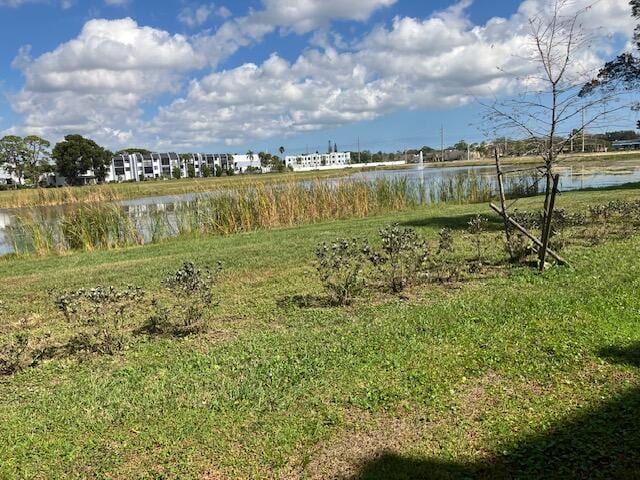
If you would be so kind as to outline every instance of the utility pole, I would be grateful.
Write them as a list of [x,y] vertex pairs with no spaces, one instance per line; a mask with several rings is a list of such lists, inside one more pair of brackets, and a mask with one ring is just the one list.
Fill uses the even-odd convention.
[[358,163],[361,163],[361,158],[360,143],[359,136],[357,137],[357,141],[358,159]]
[[585,153],[585,117],[584,106],[581,113],[582,119],[582,153]]
[[440,132],[441,134],[441,162],[444,162],[444,127],[442,123]]
[[470,144],[467,143],[467,161],[470,161]]
[[505,135],[504,142],[504,155],[503,155],[506,159],[507,155],[508,145],[507,141],[507,137]]

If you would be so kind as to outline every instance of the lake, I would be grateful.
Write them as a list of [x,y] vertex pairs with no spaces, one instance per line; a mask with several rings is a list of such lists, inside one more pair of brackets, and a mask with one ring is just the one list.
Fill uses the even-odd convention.
[[[426,198],[448,200],[445,190],[455,188],[455,184],[462,179],[472,179],[495,190],[495,167],[483,166],[442,167],[429,165],[424,167],[373,170],[356,172],[348,176],[321,180],[332,184],[348,181],[374,181],[384,179],[403,179],[432,194]],[[576,166],[558,167],[556,171],[560,174],[560,191],[568,191],[589,188],[599,188],[620,185],[632,182],[640,182],[640,166],[629,162],[622,162],[618,164],[604,166]],[[118,202],[121,207],[133,218],[142,238],[148,243],[151,236],[148,229],[150,216],[157,211],[165,212],[170,220],[176,208],[184,208],[203,194],[192,193],[179,195],[148,197]],[[16,216],[37,215],[53,223],[63,212],[75,206],[60,206],[26,209],[0,210],[0,255],[9,254],[14,250],[6,231],[15,221]],[[506,190],[514,195],[541,191],[543,187],[542,182],[535,184],[537,171],[532,166],[511,166],[505,168],[505,180]]]

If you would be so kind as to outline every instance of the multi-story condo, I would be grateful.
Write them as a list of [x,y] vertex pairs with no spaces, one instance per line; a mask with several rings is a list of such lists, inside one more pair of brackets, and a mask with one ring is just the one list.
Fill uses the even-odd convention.
[[246,155],[218,154],[204,154],[151,153],[145,154],[135,153],[117,155],[113,158],[106,177],[106,182],[140,181],[150,179],[169,178],[176,177],[185,178],[189,176],[189,171],[193,168],[193,175],[200,177],[204,176],[206,166],[212,175],[218,167],[224,170],[232,170],[239,173],[246,171],[248,167],[255,168],[260,168],[259,156],[255,154],[250,158]]
[[292,156],[286,156],[285,160],[287,166],[291,168],[295,171],[304,170],[310,170],[326,168],[343,168],[350,165],[351,157],[350,152],[330,152],[332,153],[322,154],[318,153]]

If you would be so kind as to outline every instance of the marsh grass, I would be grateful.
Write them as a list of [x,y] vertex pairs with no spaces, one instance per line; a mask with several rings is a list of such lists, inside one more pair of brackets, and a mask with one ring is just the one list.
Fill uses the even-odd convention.
[[[64,213],[55,221],[51,221],[36,213],[19,218],[8,232],[16,253],[44,255],[72,250],[85,250],[108,249],[144,243],[157,243],[175,236],[224,235],[258,230],[280,228],[340,219],[359,218],[412,208],[422,205],[442,203],[476,203],[490,201],[495,190],[491,178],[473,173],[464,173],[451,177],[419,182],[404,178],[371,181],[341,180],[242,185],[208,194],[198,194],[194,200],[177,203],[174,208],[156,209],[136,221],[120,206],[99,204],[84,205]],[[513,191],[523,193],[523,181],[514,180]]]
[[55,253],[62,253],[69,250],[80,250],[89,251],[101,249],[110,249],[142,243],[142,239],[134,222],[125,211],[114,205],[87,205],[61,215],[57,221],[49,220],[37,212],[25,217],[17,217],[8,230],[8,235],[17,254],[22,255],[30,254],[43,255]]
[[134,222],[128,214],[120,208],[114,205],[101,206],[83,206],[64,217],[60,223],[62,238],[67,249],[78,250],[110,249],[125,246],[140,244],[141,240]]
[[416,187],[406,180],[383,180],[375,182],[344,182],[333,184],[314,182],[309,184],[291,183],[276,185],[266,185],[225,191],[213,196],[202,196],[191,202],[186,202],[177,206],[173,222],[167,216],[172,213],[159,212],[155,215],[153,232],[159,231],[163,225],[175,224],[175,231],[179,236],[196,233],[222,235],[265,229],[285,227],[336,219],[358,218],[419,205],[423,202]]
[[112,186],[104,185],[99,186],[48,188],[26,189],[14,191],[0,192],[0,208],[30,208],[38,206],[53,206],[57,205],[91,203],[116,201],[121,199],[121,195],[118,189]]

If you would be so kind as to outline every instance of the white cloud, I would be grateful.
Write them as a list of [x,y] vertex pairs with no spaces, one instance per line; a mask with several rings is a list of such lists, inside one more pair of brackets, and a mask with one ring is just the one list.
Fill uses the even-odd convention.
[[[306,51],[292,64],[275,54],[261,65],[247,64],[231,70],[213,73],[191,83],[188,94],[162,110],[147,128],[161,137],[163,132],[171,132],[171,143],[183,147],[223,142],[230,144],[279,135],[292,135],[372,118],[401,109],[458,107],[482,97],[504,93],[521,86],[522,78],[532,72],[532,64],[525,59],[530,53],[529,24],[530,12],[540,12],[546,3],[542,0],[526,0],[511,18],[495,18],[483,25],[473,25],[464,13],[469,1],[461,2],[426,19],[396,17],[390,27],[377,27],[349,52],[330,47],[328,39],[322,38],[323,49]],[[586,49],[572,64],[575,69],[595,69],[603,62],[594,52],[611,42],[607,35],[620,34],[629,38],[634,28],[625,0],[606,0],[588,10],[584,17],[585,28],[597,27],[601,35],[595,48]],[[287,18],[300,18],[296,11]],[[294,29],[295,21],[288,24]]]
[[7,7],[16,8],[26,4],[33,3],[40,3],[44,4],[53,3],[57,3],[64,9],[70,8],[75,2],[75,0],[61,0],[57,2],[50,0],[0,0],[0,7]]
[[187,6],[181,10],[178,16],[178,20],[189,28],[194,28],[202,26],[213,15],[223,18],[227,18],[232,14],[225,6],[217,7],[213,4],[202,4],[195,6]]
[[[394,0],[324,1],[263,0],[264,9],[225,23],[213,34],[190,39],[137,24],[129,19],[114,21],[99,20],[88,22],[79,37],[32,61],[28,48],[22,49],[13,64],[24,72],[27,86],[12,99],[13,108],[24,116],[24,130],[52,137],[72,132],[86,133],[112,146],[132,141],[154,148],[192,148],[220,143],[236,144],[257,139],[302,133],[373,118],[399,110],[458,107],[481,97],[506,93],[521,85],[521,77],[531,73],[528,18],[546,9],[547,0],[524,0],[517,12],[509,18],[494,18],[481,25],[474,25],[466,15],[467,0],[426,18],[395,17],[389,25],[375,27],[369,34],[349,45],[323,28],[333,19],[361,20]],[[240,47],[253,44],[278,28],[297,33],[316,31],[312,41],[317,47],[307,49],[294,61],[288,62],[276,53],[260,64],[247,64],[224,71],[213,71],[201,78],[191,80],[185,93],[162,108],[149,122],[141,119],[145,100],[162,93],[175,91],[183,74],[204,64],[205,52],[209,61],[229,56]],[[598,39],[572,64],[573,68],[596,69],[602,62],[598,55],[632,36],[634,24],[626,0],[601,0],[584,13],[583,26],[598,33]],[[572,6],[588,5],[591,0],[572,0]]]
[[125,6],[129,4],[129,0],[104,0],[105,4],[109,6]]
[[203,58],[198,55],[185,37],[148,27],[138,26],[136,22],[129,18],[120,20],[92,20],[86,23],[78,37],[35,59],[31,60],[29,47],[21,49],[13,64],[22,70],[26,80],[24,89],[12,98],[12,107],[25,118],[22,129],[47,136],[59,137],[70,132],[93,134],[98,132],[100,138],[109,141],[122,139],[122,132],[134,127],[140,116],[142,102],[160,93],[175,91],[184,72],[203,65]]
[[212,65],[216,65],[221,61],[227,58],[241,48],[260,42],[264,37],[280,28],[286,33],[292,31],[298,34],[304,34],[320,28],[327,28],[332,21],[344,21],[348,20],[359,21],[367,20],[376,10],[393,5],[398,0],[262,0],[263,6],[262,10],[253,11],[247,16],[231,20],[225,23],[213,34],[207,33],[198,36],[196,44],[200,50],[207,55]]

